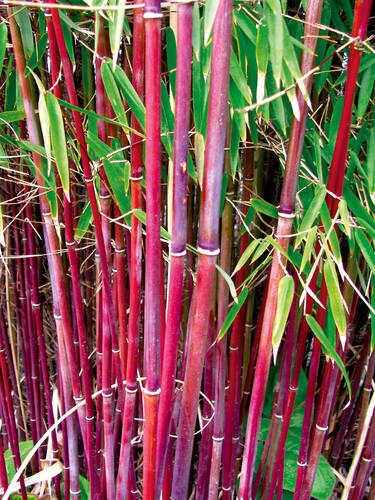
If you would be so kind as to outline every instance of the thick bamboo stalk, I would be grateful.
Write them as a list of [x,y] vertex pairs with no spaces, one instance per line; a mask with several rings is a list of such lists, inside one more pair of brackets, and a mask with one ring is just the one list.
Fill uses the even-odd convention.
[[177,354],[182,310],[184,271],[184,264],[186,252],[187,224],[187,192],[188,133],[189,129],[190,103],[192,35],[192,24],[193,4],[182,4],[178,6],[177,51],[175,121],[173,169],[172,239],[169,253],[170,261],[167,306],[165,343],[164,341],[160,400],[158,416],[157,443],[157,497],[160,493],[162,484],[164,467],[168,448],[169,431],[173,407],[171,403],[175,387],[175,377],[177,362]]
[[187,497],[194,432],[204,360],[206,352],[211,293],[214,281],[216,257],[219,252],[219,213],[224,154],[226,121],[228,109],[227,102],[229,79],[232,4],[230,0],[220,0],[213,28],[212,43],[212,52],[216,56],[212,58],[205,161],[198,244],[197,283],[189,315],[190,331],[178,432],[177,444],[173,477],[172,498],[181,500]]

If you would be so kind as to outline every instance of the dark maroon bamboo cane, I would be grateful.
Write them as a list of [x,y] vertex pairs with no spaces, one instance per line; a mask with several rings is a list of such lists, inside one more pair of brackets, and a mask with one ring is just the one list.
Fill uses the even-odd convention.
[[[242,469],[238,496],[242,500],[248,500],[251,494],[252,482],[260,423],[266,387],[265,381],[268,377],[272,351],[271,345],[273,325],[277,303],[278,285],[284,273],[281,263],[285,261],[281,254],[275,250],[271,268],[266,302],[267,315],[264,316],[260,341],[249,412]],[[300,114],[300,121],[293,118],[291,127],[287,160],[280,202],[279,216],[276,237],[284,250],[288,247],[293,221],[297,182],[306,124],[307,112],[307,105],[300,91],[296,90]],[[312,52],[302,51],[300,65],[302,74],[308,73],[313,66],[315,58],[314,54],[318,31],[316,25],[320,20],[322,5],[322,0],[311,0],[308,4],[308,8],[306,13],[305,36],[304,42],[308,45]],[[312,75],[305,80],[306,91],[310,94],[312,83]]]
[[177,444],[173,477],[172,498],[181,500],[187,498],[194,433],[203,367],[207,346],[207,336],[211,293],[214,281],[216,257],[219,252],[219,214],[225,140],[225,127],[228,110],[227,102],[229,77],[232,13],[232,4],[230,0],[221,0],[214,23],[212,39],[212,52],[216,56],[212,58],[205,161],[198,244],[197,283],[189,315],[191,326],[191,333],[189,341],[179,423]]
[[[142,260],[142,225],[132,212],[131,221],[131,251],[129,307],[128,343],[126,375],[125,401],[123,413],[123,420],[119,464],[119,471],[117,481],[116,500],[126,499],[129,469],[129,463],[131,459],[131,442],[134,423],[133,419],[135,411],[137,395],[137,372],[139,352],[139,332],[141,308]],[[143,9],[138,7],[134,12],[133,27],[133,76],[132,80],[133,86],[139,97],[143,100],[144,90],[144,32]],[[132,133],[131,138],[131,205],[133,209],[142,209],[143,150],[143,145],[138,136]],[[132,128],[137,131],[142,130],[134,115],[132,115]]]
[[180,330],[183,296],[184,264],[186,252],[187,224],[187,192],[188,133],[189,129],[190,103],[192,35],[192,22],[193,4],[180,4],[178,8],[178,22],[176,92],[173,174],[172,239],[169,252],[170,260],[166,328],[163,356],[160,403],[159,404],[157,436],[157,498],[160,493],[166,456],[172,410],[171,400],[174,392],[178,345]]

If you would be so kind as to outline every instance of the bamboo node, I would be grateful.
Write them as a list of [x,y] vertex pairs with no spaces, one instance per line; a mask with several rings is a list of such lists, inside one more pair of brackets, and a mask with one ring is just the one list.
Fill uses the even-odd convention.
[[74,246],[75,244],[75,240],[71,241],[66,241],[66,245],[69,246]]
[[220,248],[218,248],[214,250],[205,249],[199,246],[198,245],[197,251],[201,254],[211,256],[215,256],[219,254],[220,254]]
[[94,420],[94,415],[90,417],[85,416],[86,421],[90,421]]
[[278,420],[283,420],[283,415],[279,414],[274,414],[275,418],[280,419]]
[[290,213],[282,212],[279,211],[278,216],[284,218],[288,219],[292,219],[296,217],[296,213],[294,212]]
[[328,426],[324,426],[324,427],[317,424],[316,425],[316,429],[317,429],[324,432],[328,430],[329,427]]
[[60,320],[62,319],[62,315],[60,314],[54,314],[54,319],[56,320]]
[[290,392],[291,391],[296,391],[297,389],[298,388],[291,385],[289,387]]
[[115,252],[120,254],[124,254],[125,252],[125,248],[119,248],[115,247]]
[[170,250],[169,253],[170,256],[178,257],[183,256],[185,256],[187,252],[186,253],[186,249],[182,250],[184,251],[178,252],[174,252]]
[[102,397],[107,398],[111,398],[113,393],[111,392],[113,391],[110,392],[106,394],[107,393],[102,392]]
[[229,349],[231,351],[238,351],[239,349],[238,345],[237,347],[230,346]]
[[93,174],[90,178],[88,178],[84,177],[85,182],[88,183],[93,182],[94,178]]
[[361,457],[364,462],[370,462],[373,460],[371,458]]
[[222,490],[225,491],[231,491],[232,488],[230,487],[224,487],[223,485]]
[[112,349],[112,353],[115,354],[119,354],[120,353],[120,349],[115,349],[117,350]]
[[146,19],[159,19],[163,17],[163,15],[162,13],[154,12],[145,12],[143,16],[145,20]]
[[70,494],[73,495],[79,495],[81,493],[81,489],[80,489],[76,491],[74,491],[70,489]]
[[137,392],[137,388],[133,389],[131,389],[127,387],[125,387],[125,391],[128,393],[135,393]]
[[78,396],[75,396],[73,395],[74,402],[75,400],[77,403],[83,400],[84,399],[82,395]]
[[37,303],[31,302],[32,307],[37,308],[39,308],[41,306],[40,302]]
[[161,389],[160,387],[154,391],[151,391],[145,388],[144,387],[143,391],[147,396],[155,396],[161,393]]
[[307,462],[301,462],[297,461],[297,465],[300,467],[305,467],[307,466]]
[[138,181],[143,179],[143,175],[139,175],[141,176],[129,176],[129,180],[134,181]]
[[220,442],[224,440],[224,436],[218,437],[212,436],[212,440],[218,442]]

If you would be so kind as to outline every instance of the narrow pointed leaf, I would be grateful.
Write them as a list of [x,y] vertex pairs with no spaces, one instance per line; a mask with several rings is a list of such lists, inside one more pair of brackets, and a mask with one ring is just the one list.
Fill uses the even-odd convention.
[[124,71],[117,65],[113,71],[113,74],[117,83],[127,102],[135,116],[144,131],[145,125],[145,107]]
[[0,23],[0,76],[3,68],[4,59],[6,48],[6,43],[8,35],[7,32],[7,26],[5,22]]
[[51,148],[50,125],[49,115],[48,113],[46,99],[44,92],[41,92],[39,96],[38,109],[40,121],[44,144],[46,152],[48,168],[48,175],[51,168],[52,161]]
[[49,119],[50,117],[51,129],[51,140],[54,156],[64,192],[69,200],[69,167],[63,118],[60,106],[56,97],[52,93],[48,93],[46,97]]
[[306,265],[309,261],[314,247],[316,235],[317,233],[317,226],[313,226],[309,231],[306,239],[306,243],[304,249],[302,257],[302,261],[300,267],[300,269],[301,273],[302,273]]
[[277,304],[272,336],[273,355],[275,364],[279,347],[292,304],[294,293],[294,281],[291,275],[286,275],[279,281]]
[[346,316],[344,307],[343,302],[344,300],[341,293],[339,284],[337,276],[334,265],[332,259],[328,257],[324,263],[323,269],[324,271],[324,276],[326,284],[332,312],[335,323],[338,331],[340,335],[344,336],[346,333]]
[[211,34],[213,25],[216,15],[217,10],[219,5],[219,0],[207,0],[205,4],[204,21],[204,44],[207,45]]
[[305,236],[304,232],[308,231],[313,225],[315,221],[319,215],[326,196],[326,189],[325,185],[321,185],[316,188],[314,196],[305,213],[299,228],[299,233],[296,238],[295,243],[295,248],[297,248]]
[[375,274],[375,253],[370,243],[364,233],[360,228],[355,228],[355,237],[359,246],[361,252],[372,273]]
[[238,302],[234,303],[225,319],[218,335],[218,340],[222,339],[227,332],[244,303],[248,295],[249,289],[245,287],[241,292],[238,298]]
[[232,276],[238,272],[241,269],[251,256],[259,244],[261,240],[259,239],[255,239],[257,240],[253,240],[245,250],[239,259],[234,270],[232,274]]
[[331,359],[335,361],[341,372],[344,378],[347,385],[349,394],[348,399],[351,400],[351,389],[350,382],[345,366],[340,357],[336,352],[335,345],[331,343],[321,327],[312,315],[306,315],[306,320],[310,328],[321,344],[324,351]]
[[103,62],[101,66],[101,72],[103,80],[107,95],[110,100],[113,109],[119,121],[127,126],[128,124],[126,113],[124,107],[119,90],[110,67],[110,63]]
[[75,240],[78,242],[84,237],[93,219],[92,211],[90,203],[87,201],[83,209],[78,222],[74,235]]
[[218,265],[216,263],[216,268],[220,273],[226,282],[229,288],[231,295],[235,302],[236,304],[238,301],[238,300],[236,288],[234,283],[230,276]]

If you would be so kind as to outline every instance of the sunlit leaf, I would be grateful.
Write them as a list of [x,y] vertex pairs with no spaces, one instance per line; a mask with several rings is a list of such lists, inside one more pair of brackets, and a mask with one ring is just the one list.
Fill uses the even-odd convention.
[[224,337],[228,330],[232,324],[235,318],[241,309],[248,295],[249,289],[245,287],[242,290],[238,298],[238,303],[235,302],[229,311],[225,319],[218,335],[218,340]]
[[272,341],[274,362],[276,365],[276,360],[278,351],[285,328],[286,323],[288,318],[294,295],[294,281],[291,275],[284,275],[279,282],[277,304],[272,335]]

